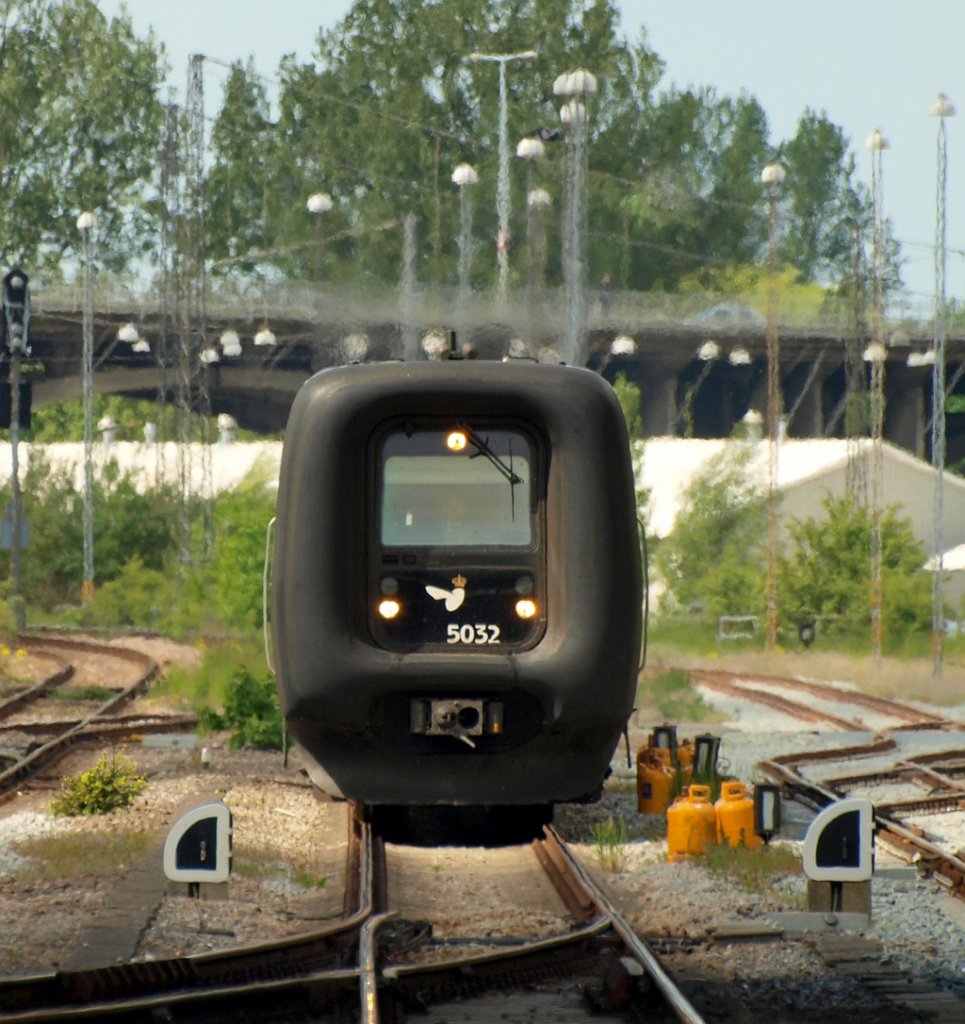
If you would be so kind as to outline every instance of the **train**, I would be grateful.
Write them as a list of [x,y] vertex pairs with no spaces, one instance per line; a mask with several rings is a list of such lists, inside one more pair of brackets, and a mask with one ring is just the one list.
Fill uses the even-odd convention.
[[284,721],[314,783],[326,792],[371,807],[545,808],[598,799],[633,707],[642,646],[643,573],[632,462],[625,419],[611,384],[589,369],[527,361],[452,359],[353,364],[322,370],[302,384],[290,411],[280,467],[270,600],[274,668]]

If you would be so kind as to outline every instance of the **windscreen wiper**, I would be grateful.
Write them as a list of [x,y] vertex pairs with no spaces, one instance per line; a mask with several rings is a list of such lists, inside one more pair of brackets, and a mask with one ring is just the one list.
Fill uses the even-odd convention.
[[469,456],[474,458],[481,454],[491,463],[512,486],[522,483],[522,478],[515,473],[512,467],[512,463],[507,464],[502,457],[492,450],[487,441],[480,437],[472,428],[464,427],[467,438],[477,451]]

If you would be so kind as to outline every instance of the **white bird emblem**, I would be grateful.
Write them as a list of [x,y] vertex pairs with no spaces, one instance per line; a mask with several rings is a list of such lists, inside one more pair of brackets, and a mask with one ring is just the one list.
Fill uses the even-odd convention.
[[461,586],[457,586],[451,591],[432,585],[426,585],[425,589],[429,596],[438,601],[444,600],[447,611],[453,612],[459,609],[463,604],[465,597],[465,588]]

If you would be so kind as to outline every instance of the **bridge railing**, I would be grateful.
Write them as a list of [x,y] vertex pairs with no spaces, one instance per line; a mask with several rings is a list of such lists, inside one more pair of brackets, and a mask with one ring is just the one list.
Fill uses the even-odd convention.
[[[205,300],[208,318],[225,321],[293,320],[352,325],[388,321],[446,325],[456,322],[471,324],[499,323],[526,326],[537,322],[543,327],[563,329],[567,306],[562,288],[516,289],[505,300],[490,292],[476,292],[465,298],[454,286],[421,286],[406,294],[392,287],[364,287],[328,282],[321,286],[304,282],[259,283],[209,278]],[[675,293],[627,291],[607,292],[590,288],[585,299],[588,328],[630,331],[672,325],[724,334],[762,333],[766,326],[766,296],[745,297],[708,292]],[[846,336],[852,329],[853,311],[847,298],[825,297],[818,305],[811,297],[782,296],[779,305],[780,328],[806,334]],[[95,283],[94,304],[98,315],[127,316],[144,324],[157,320],[162,306],[158,288],[147,280],[100,275]],[[84,302],[83,283],[34,283],[32,290],[33,308],[39,312],[81,312]],[[891,304],[885,333],[890,339],[897,331],[915,339],[931,337],[933,321],[916,315],[910,305]],[[954,317],[948,325],[950,335],[965,337],[965,318]]]

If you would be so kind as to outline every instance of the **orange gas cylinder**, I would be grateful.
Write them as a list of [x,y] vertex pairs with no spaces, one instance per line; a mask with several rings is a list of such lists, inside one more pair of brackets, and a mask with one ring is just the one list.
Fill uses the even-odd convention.
[[719,842],[726,842],[733,847],[741,845],[752,848],[761,844],[763,840],[754,833],[754,801],[748,796],[744,783],[737,781],[726,781],[721,784],[721,795],[715,805],[717,821],[717,837]]
[[716,814],[710,800],[710,787],[697,784],[690,784],[687,798],[680,798],[667,812],[668,859],[672,862],[706,851],[716,842]]
[[670,803],[673,778],[670,751],[662,748],[640,748],[637,759],[637,784],[638,810],[642,813],[664,813]]

